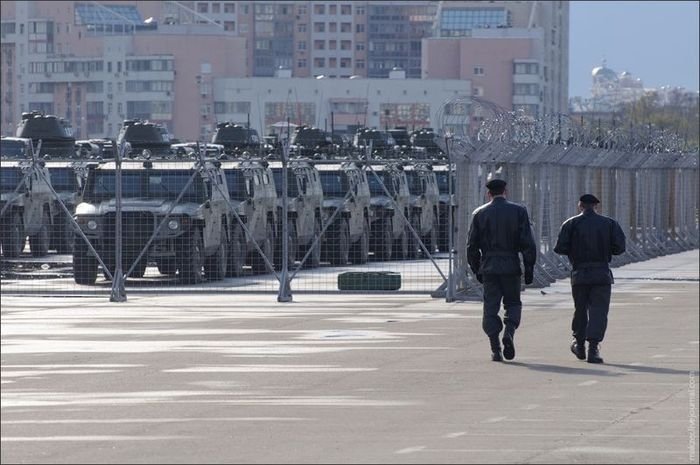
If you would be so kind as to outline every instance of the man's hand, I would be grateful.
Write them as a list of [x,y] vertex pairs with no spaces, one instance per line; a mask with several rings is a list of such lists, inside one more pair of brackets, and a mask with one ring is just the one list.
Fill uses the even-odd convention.
[[526,285],[532,284],[534,278],[533,274],[533,269],[526,269],[524,273],[524,281]]
[[477,273],[476,276],[476,278],[478,282],[483,284],[483,275],[479,273]]

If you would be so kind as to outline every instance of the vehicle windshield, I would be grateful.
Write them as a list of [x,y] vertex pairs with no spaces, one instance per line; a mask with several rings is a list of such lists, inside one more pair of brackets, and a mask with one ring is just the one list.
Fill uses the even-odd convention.
[[344,197],[350,189],[347,176],[343,171],[320,171],[320,178],[324,195],[325,196],[339,196]]
[[15,140],[4,140],[4,139],[0,141],[0,153],[3,157],[18,158],[25,158],[25,144],[19,141]]
[[245,176],[243,171],[240,169],[226,169],[225,172],[228,190],[230,198],[234,200],[243,201],[247,200],[249,197],[246,181],[250,182]]
[[50,177],[53,188],[57,191],[66,191],[77,192],[79,187],[76,173],[72,167],[57,167],[53,168],[49,168]]
[[418,172],[410,170],[406,172],[407,176],[409,191],[411,195],[419,195],[423,194],[423,186],[420,174]]
[[[436,174],[437,182],[440,194],[449,194],[448,175],[448,171],[436,171],[435,174]],[[452,192],[455,193],[455,187],[454,176],[451,177],[452,188]]]
[[[291,169],[290,171],[289,169],[288,174],[287,188],[288,186],[287,193],[288,197],[297,197],[299,194],[297,180],[296,176]],[[282,183],[283,179],[282,174],[282,168],[272,168],[273,176],[275,184],[276,191],[278,196],[282,196]]]
[[[160,199],[175,200],[187,184],[193,172],[189,170],[147,170],[139,171],[123,170],[122,175],[122,198]],[[95,170],[89,175],[85,196],[90,201],[100,201],[115,198],[115,170]],[[206,198],[204,184],[201,176],[196,176],[181,199],[185,202],[203,202]]]
[[[380,182],[374,174],[368,172],[367,177],[371,195],[387,195],[382,186]],[[389,173],[379,172],[375,173],[380,177],[381,181],[386,187],[389,193],[393,196],[395,193],[393,178]]]
[[[0,167],[0,191],[4,193],[9,193],[14,192],[23,177],[23,173],[19,167]],[[24,186],[17,191],[20,192],[25,192]]]

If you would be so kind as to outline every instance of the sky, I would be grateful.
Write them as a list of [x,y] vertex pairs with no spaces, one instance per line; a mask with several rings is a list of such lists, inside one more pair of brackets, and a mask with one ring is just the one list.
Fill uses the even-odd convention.
[[700,1],[571,1],[570,6],[570,43],[569,96],[590,97],[591,69],[600,65],[603,59],[607,59],[607,66],[617,72],[627,71],[641,79],[645,87],[659,87],[663,85],[680,86],[693,91],[699,90],[699,29]]

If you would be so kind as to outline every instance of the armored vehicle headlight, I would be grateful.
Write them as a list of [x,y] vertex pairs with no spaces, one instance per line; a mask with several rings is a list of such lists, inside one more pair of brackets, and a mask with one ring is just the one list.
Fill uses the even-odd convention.
[[178,220],[173,219],[169,221],[168,224],[169,229],[173,230],[173,231],[178,229],[180,225]]
[[88,229],[92,230],[96,230],[98,226],[97,222],[94,220],[89,220],[87,223],[87,225]]

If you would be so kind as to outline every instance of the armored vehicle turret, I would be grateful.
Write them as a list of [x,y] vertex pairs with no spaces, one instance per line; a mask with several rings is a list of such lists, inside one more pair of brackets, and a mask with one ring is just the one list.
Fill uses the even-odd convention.
[[16,137],[31,139],[36,146],[39,140],[42,140],[41,153],[37,154],[39,156],[49,155],[53,158],[71,158],[75,156],[75,144],[76,140],[74,136],[72,127],[68,121],[54,115],[44,115],[42,112],[36,111],[22,113],[22,118],[17,128]]

